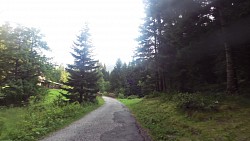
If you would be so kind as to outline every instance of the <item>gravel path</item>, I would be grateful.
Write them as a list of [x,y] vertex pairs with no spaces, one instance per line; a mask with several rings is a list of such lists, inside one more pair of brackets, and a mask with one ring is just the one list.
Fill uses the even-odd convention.
[[142,141],[149,140],[146,135],[136,123],[135,119],[131,115],[128,110],[125,106],[115,99],[107,97],[103,97],[106,103],[101,107],[92,112],[85,116],[81,119],[73,123],[67,127],[54,133],[47,137],[40,141]]

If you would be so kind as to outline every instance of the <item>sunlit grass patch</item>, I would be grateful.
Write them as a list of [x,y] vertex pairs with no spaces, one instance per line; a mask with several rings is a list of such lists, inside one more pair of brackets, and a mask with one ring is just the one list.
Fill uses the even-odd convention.
[[47,104],[52,102],[59,97],[61,97],[61,98],[66,100],[66,98],[62,96],[62,94],[60,93],[66,94],[67,92],[67,91],[60,89],[49,89],[47,96],[46,94],[44,98],[44,103]]
[[56,130],[64,127],[76,120],[80,118],[104,104],[104,100],[100,97],[97,97],[96,103],[91,103],[79,104],[78,102],[72,103],[67,103],[63,101],[59,103],[52,102],[57,99],[60,94],[59,91],[61,90],[51,90],[49,94],[45,98],[45,103],[33,103],[26,107],[4,108],[0,109],[0,140],[9,140],[26,141],[30,141],[37,140],[47,134]]
[[129,107],[134,105],[141,101],[143,99],[137,98],[135,99],[119,99],[119,101],[120,101],[127,106],[129,106]]

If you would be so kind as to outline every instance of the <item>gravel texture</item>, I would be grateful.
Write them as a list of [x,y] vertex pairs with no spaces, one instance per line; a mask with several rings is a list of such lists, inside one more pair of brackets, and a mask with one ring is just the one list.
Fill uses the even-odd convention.
[[67,127],[63,129],[53,133],[49,136],[40,141],[142,141],[149,140],[147,135],[138,125],[133,117],[125,106],[115,99],[107,97],[103,97],[106,103],[101,107],[93,111],[79,120],[73,123]]

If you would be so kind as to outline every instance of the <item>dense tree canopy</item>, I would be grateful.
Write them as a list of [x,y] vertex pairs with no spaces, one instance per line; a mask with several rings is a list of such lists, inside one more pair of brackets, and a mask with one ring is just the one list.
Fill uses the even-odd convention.
[[[171,90],[192,91],[199,90],[204,86],[215,84],[219,84],[223,87],[225,81],[227,80],[227,93],[237,93],[237,78],[234,63],[241,66],[241,62],[235,62],[234,52],[239,51],[250,43],[246,39],[249,35],[248,25],[249,23],[249,11],[247,7],[249,8],[249,1],[227,1],[219,0],[215,1],[199,0],[200,1],[189,0],[184,2],[176,0],[162,1],[148,0],[146,3],[147,16],[145,20],[145,24],[141,27],[141,35],[138,39],[140,45],[137,52],[139,58],[147,62],[148,65],[153,64],[152,75],[156,80],[155,87],[156,90],[161,91]],[[244,38],[240,39],[234,36],[236,35]],[[244,54],[247,52],[240,52]],[[236,28],[240,26],[242,28]]]
[[39,86],[37,86],[37,77],[43,73],[49,71],[48,67],[50,66],[48,62],[48,58],[44,57],[42,54],[42,50],[47,50],[49,49],[46,42],[43,40],[43,36],[40,31],[34,28],[29,28],[18,25],[14,27],[7,23],[0,26],[0,98],[3,104],[20,104],[27,101],[30,96],[34,96],[39,94],[38,89],[39,91]]
[[[146,17],[140,28],[141,33],[137,40],[139,44],[136,51],[133,72],[130,76],[137,72],[137,78],[135,82],[143,94],[154,91],[176,91],[189,92],[202,91],[225,92],[229,94],[237,94],[246,90],[246,85],[249,84],[249,67],[250,41],[249,43],[250,32],[249,28],[250,22],[250,2],[247,0],[198,0],[144,0]],[[116,80],[123,75],[117,76],[121,71],[117,65],[111,73],[111,86],[119,88],[124,78],[118,79],[121,81],[112,82],[112,74]]]

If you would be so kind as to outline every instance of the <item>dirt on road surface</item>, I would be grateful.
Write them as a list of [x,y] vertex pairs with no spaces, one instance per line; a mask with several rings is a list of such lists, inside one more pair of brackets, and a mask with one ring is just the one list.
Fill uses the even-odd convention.
[[63,129],[53,133],[49,136],[40,141],[151,141],[147,135],[138,125],[133,117],[125,106],[115,99],[107,97],[103,97],[105,101],[105,104],[99,108]]

